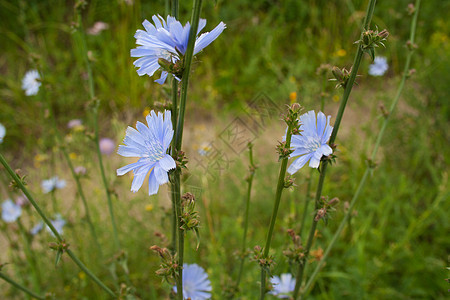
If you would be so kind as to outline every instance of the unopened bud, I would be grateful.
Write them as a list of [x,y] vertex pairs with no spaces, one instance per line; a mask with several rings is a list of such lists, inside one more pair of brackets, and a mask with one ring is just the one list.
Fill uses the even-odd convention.
[[301,108],[300,104],[296,103],[293,103],[291,106],[291,110],[295,112],[298,112]]
[[172,63],[168,61],[163,58],[159,58],[158,60],[158,64],[166,71],[170,71],[171,68],[173,64]]
[[341,69],[335,66],[332,69],[332,73],[334,77],[335,77],[338,82],[343,81],[344,77],[343,73],[342,73]]
[[385,39],[389,36],[389,32],[385,29],[383,30],[382,31],[378,33],[378,35],[381,39]]

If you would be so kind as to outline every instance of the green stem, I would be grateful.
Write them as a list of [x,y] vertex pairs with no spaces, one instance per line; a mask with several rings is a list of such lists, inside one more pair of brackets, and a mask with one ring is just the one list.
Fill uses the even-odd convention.
[[[177,199],[176,192],[174,189],[176,185],[172,185],[171,188],[172,210],[172,239],[171,248],[172,256],[176,252],[177,228],[177,218],[176,203]],[[178,98],[178,81],[174,78],[172,78],[172,119],[173,129],[176,133],[177,123]],[[174,138],[172,139],[171,152],[173,158],[177,156],[176,146],[175,144],[176,142]]]
[[248,227],[249,212],[251,193],[253,180],[255,172],[256,167],[253,161],[253,146],[250,142],[248,146],[249,150],[249,167],[250,171],[247,180],[248,183],[245,210],[244,229],[241,255],[242,255],[239,269],[238,276],[236,282],[236,287],[238,290],[243,270],[245,258],[246,246]]
[[[98,122],[99,116],[99,104],[98,102],[94,104],[93,114],[94,128],[94,140],[96,144],[97,155],[102,181],[104,187],[108,205],[109,212],[113,229],[113,238],[117,253],[120,252],[121,248],[118,236],[116,223],[115,219],[113,206],[108,182],[105,173],[103,161],[99,143],[99,127]],[[85,34],[82,22],[81,11],[82,10],[78,9],[78,20],[81,43],[83,53],[88,75],[89,96],[91,101],[95,101],[95,93],[93,76],[92,69],[89,59]]]
[[[367,167],[352,199],[349,208],[339,226],[323,255],[323,256],[315,268],[304,288],[304,295],[306,295],[314,282],[320,269],[321,269],[334,245],[345,226],[347,221],[350,217],[354,207],[365,184],[368,177],[372,170],[373,167],[370,163]],[[392,115],[397,105],[404,87],[406,79],[408,77],[411,60],[413,54],[410,50],[407,56],[402,78],[393,101],[390,108],[389,113],[384,120],[381,128],[376,140],[373,151],[370,158],[372,162],[375,160],[377,152],[382,140],[383,136],[391,115]],[[413,44],[414,42],[418,16],[420,4],[420,0],[416,0],[415,7],[415,11],[411,25],[410,37],[409,41]]]
[[36,299],[43,300],[45,300],[45,298],[41,296],[38,295],[29,289],[16,282],[10,278],[0,271],[0,278],[1,278],[12,285],[16,288],[24,292],[30,296]]
[[[288,156],[282,159],[278,180],[275,201],[270,222],[269,226],[269,230],[267,235],[266,242],[263,253],[263,258],[268,258],[270,248],[273,234],[274,227],[276,220],[281,198],[282,192],[284,188],[285,182],[285,177],[287,166],[288,160]],[[263,300],[265,296],[266,291],[266,287],[265,283],[266,279],[266,270],[261,266],[261,278],[260,295],[260,299]],[[290,125],[287,131],[285,148],[289,150],[291,141],[293,127]]]
[[171,8],[172,16],[177,19],[178,19],[179,15],[179,5],[178,0],[171,0]]
[[[32,206],[36,209],[37,212],[40,216],[45,224],[49,227],[51,231],[58,241],[59,243],[63,243],[64,241],[60,234],[58,232],[45,214],[41,209],[28,190],[22,181],[12,169],[7,162],[2,154],[0,152],[0,162],[4,167],[8,173],[27,198]],[[102,288],[109,294],[115,297],[115,294],[108,288],[91,272],[81,262],[72,252],[69,248],[67,252],[74,262],[93,280]]]
[[[194,0],[188,44],[184,59],[184,69],[182,77],[182,82],[178,120],[176,128],[175,145],[173,153],[176,155],[181,150],[185,111],[187,96],[187,91],[189,82],[189,78],[195,43],[202,4],[202,0]],[[182,272],[184,257],[184,231],[181,227],[181,220],[180,218],[182,210],[181,205],[181,191],[180,182],[181,170],[176,169],[174,176],[173,192],[175,196],[175,202],[176,210],[178,234],[178,266],[179,270],[176,279],[177,291],[177,299],[183,300],[183,283],[182,278],[183,272]],[[178,8],[177,1],[175,1],[172,7],[175,16],[178,12]]]
[[[338,111],[329,143],[330,145],[334,144],[345,109],[356,78],[360,63],[364,53],[362,46],[358,45],[357,53],[356,53],[350,76],[345,86],[343,97]],[[307,244],[305,250],[305,254],[303,258],[300,262],[296,279],[296,283],[293,295],[294,299],[298,297],[303,277],[304,270],[306,266],[307,260],[312,244],[317,224],[315,217],[313,217]],[[316,193],[315,200],[315,209],[319,209],[319,202],[321,197],[327,166],[328,165],[327,161],[322,161],[322,168]],[[362,29],[364,31],[368,29],[372,18],[376,2],[376,0],[370,0],[367,9]],[[362,31],[361,38],[363,33]]]
[[51,196],[53,211],[55,213],[59,213],[56,199],[55,190],[55,189],[51,191]]

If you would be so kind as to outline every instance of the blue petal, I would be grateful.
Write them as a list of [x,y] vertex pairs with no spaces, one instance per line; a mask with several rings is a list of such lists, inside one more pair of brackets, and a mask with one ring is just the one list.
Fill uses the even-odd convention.
[[319,111],[317,115],[317,133],[319,137],[322,137],[327,123],[326,117],[323,113]]
[[288,173],[292,175],[292,174],[296,173],[299,169],[301,169],[312,156],[312,154],[307,154],[302,156],[301,156],[294,161],[289,167],[288,169]]
[[153,169],[149,176],[149,195],[152,195],[157,194],[159,187],[159,185],[156,179]]
[[143,152],[139,149],[134,147],[122,145],[119,145],[119,147],[117,153],[122,156],[127,157],[141,157],[146,153],[141,153]]
[[168,72],[166,71],[162,71],[160,79],[155,80],[155,82],[160,83],[158,84],[163,85],[165,82],[168,75]]
[[330,120],[331,116],[328,116],[327,119],[327,124],[323,135],[321,139],[322,144],[324,144],[328,143],[329,140],[333,130],[333,128],[334,127],[330,126]]
[[176,166],[176,164],[173,158],[168,154],[166,154],[160,161],[159,159],[159,164],[163,170],[167,172],[170,170],[175,168]]
[[139,161],[125,166],[118,169],[117,170],[116,172],[118,176],[121,176],[129,172],[129,171],[138,169],[142,167],[143,165],[149,163],[141,159]]
[[194,51],[194,55],[201,51],[203,49],[216,39],[223,31],[226,27],[225,23],[221,22],[214,28],[211,32],[205,33],[199,36],[195,43]]
[[164,170],[157,164],[154,169],[154,171],[155,177],[159,185],[161,185],[167,183],[169,180],[168,176],[167,171]]
[[141,187],[144,181],[147,174],[150,170],[151,167],[149,166],[143,166],[136,172],[134,172],[134,177],[132,182],[131,191],[133,192],[137,192]]

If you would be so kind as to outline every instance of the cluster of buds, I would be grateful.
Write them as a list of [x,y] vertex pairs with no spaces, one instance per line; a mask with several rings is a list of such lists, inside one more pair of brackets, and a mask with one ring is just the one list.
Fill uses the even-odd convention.
[[197,250],[199,246],[199,235],[198,228],[200,223],[199,218],[199,213],[195,209],[195,196],[191,193],[187,192],[181,197],[182,203],[182,213],[180,217],[180,224],[181,224],[180,228],[186,231],[191,230],[195,232],[197,239]]
[[335,211],[335,206],[339,203],[339,199],[337,198],[336,197],[328,201],[328,197],[321,196],[320,202],[319,206],[321,207],[316,211],[316,215],[315,216],[314,221],[317,222],[322,219],[327,225],[327,222],[330,216],[330,212]]
[[389,35],[389,32],[385,29],[380,32],[379,33],[377,28],[375,31],[373,30],[367,29],[369,30],[365,30],[362,34],[362,38],[359,40],[355,42],[355,44],[359,44],[363,51],[368,53],[373,61],[375,58],[375,48],[379,47],[380,45],[384,47],[385,47],[384,43]]
[[377,163],[373,160],[369,158],[369,159],[366,160],[367,165],[369,169],[375,169],[377,167]]
[[50,249],[57,251],[55,261],[55,267],[57,266],[64,252],[69,248],[69,244],[65,242],[65,240],[62,241],[57,243],[50,243],[49,246]]
[[182,169],[182,168],[186,169],[187,168],[186,165],[188,162],[188,161],[185,155],[185,152],[180,150],[181,151],[178,151],[175,158],[174,159],[176,163],[177,167],[177,169]]
[[286,146],[286,142],[284,140],[283,142],[279,142],[279,143],[276,148],[277,151],[279,155],[279,161],[281,161],[281,160],[289,157],[289,156],[293,151],[293,150]]
[[167,60],[163,58],[159,58],[158,61],[159,64],[163,70],[168,72],[172,74],[178,78],[179,79],[181,79],[184,71],[184,63],[182,59],[178,60],[174,63]]
[[[16,168],[15,173],[19,179],[19,180],[24,186],[27,185],[26,179],[25,181],[27,175],[22,175],[22,173],[21,169],[17,169]],[[14,180],[12,180],[9,185],[10,188],[15,189],[20,189],[19,184]]]
[[289,175],[285,177],[284,184],[284,188],[289,188],[293,186],[294,186],[294,178],[291,176]]
[[161,259],[161,263],[160,268],[156,271],[156,275],[160,276],[170,284],[174,285],[175,283],[175,279],[179,267],[177,263],[175,262],[177,261],[176,257],[171,255],[170,251],[166,248],[162,248],[158,246],[155,245],[150,247],[150,250],[154,251],[159,255]]
[[387,118],[390,114],[388,110],[386,108],[382,102],[379,106],[379,108],[384,118]]
[[261,267],[262,268],[266,270],[269,275],[270,273],[270,268],[274,263],[273,258],[274,257],[269,255],[268,257],[265,257],[262,250],[264,250],[259,246],[258,245],[254,247],[253,252],[253,256],[251,260],[254,261],[258,262]]
[[293,245],[286,250],[283,251],[283,254],[292,262],[300,263],[303,259],[305,255],[300,236],[295,234],[294,230],[288,228],[287,232],[288,234],[291,238]]
[[337,81],[337,83],[335,87],[336,89],[341,87],[345,89],[349,80],[351,72],[352,72],[352,67],[348,70],[347,71],[345,67],[341,69],[338,67],[334,66],[332,69],[332,73],[335,78],[329,80],[332,81]]
[[410,51],[412,51],[418,49],[418,45],[414,43],[410,42],[412,41],[407,41],[406,44],[407,49]]

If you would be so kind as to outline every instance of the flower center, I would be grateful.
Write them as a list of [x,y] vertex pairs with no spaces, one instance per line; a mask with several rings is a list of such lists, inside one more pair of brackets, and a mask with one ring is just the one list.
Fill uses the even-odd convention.
[[146,145],[148,150],[148,154],[147,157],[153,161],[158,161],[164,157],[165,156],[165,152],[162,145],[159,142],[155,141],[146,141]]
[[319,148],[321,147],[321,143],[319,138],[315,137],[308,136],[307,139],[307,140],[304,146],[309,152],[309,153],[314,152]]

